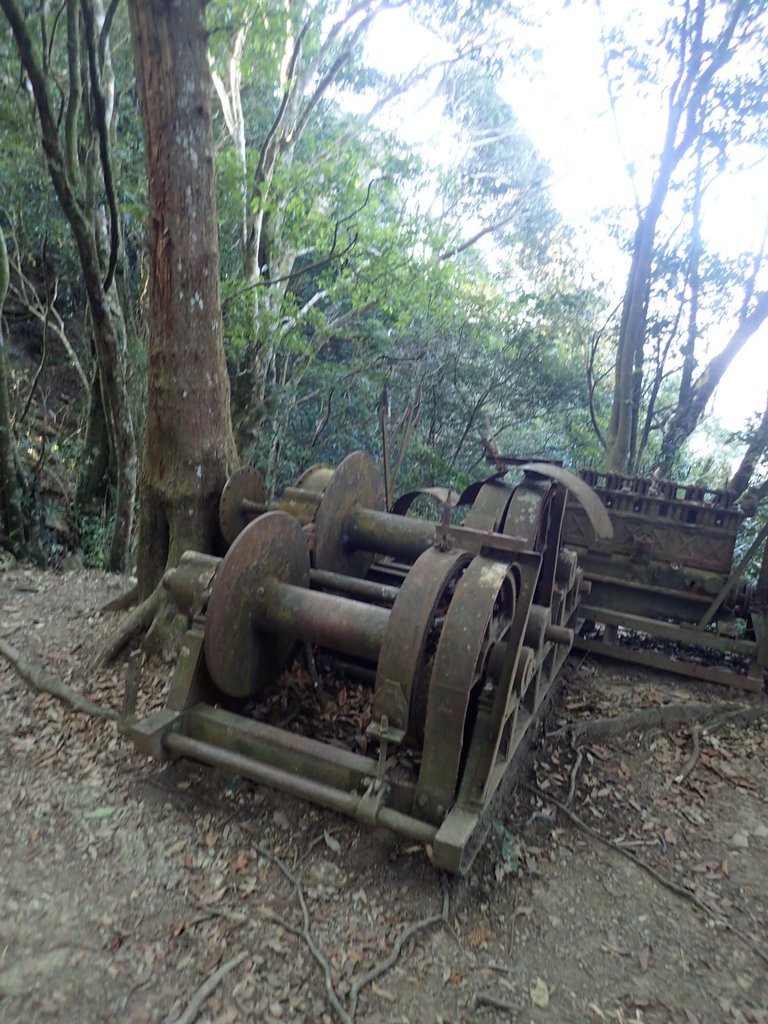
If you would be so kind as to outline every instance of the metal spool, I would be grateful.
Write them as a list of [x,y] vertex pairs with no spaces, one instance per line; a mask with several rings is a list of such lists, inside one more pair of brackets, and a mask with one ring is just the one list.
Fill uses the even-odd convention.
[[[520,577],[517,566],[465,552],[430,549],[417,558],[390,610],[362,602],[309,590],[309,560],[302,526],[285,512],[270,512],[253,521],[240,535],[219,567],[211,589],[205,626],[205,659],[212,681],[223,693],[239,698],[254,695],[276,680],[285,666],[295,640],[304,639],[378,663],[370,733],[382,743],[423,743],[421,767],[413,790],[410,813],[418,820],[439,825],[454,800],[472,736],[479,700],[498,690],[508,690],[514,659],[492,657],[495,648],[506,644],[514,617]],[[458,863],[462,852],[444,840],[448,858]],[[498,666],[510,666],[504,678]]]
[[[414,736],[414,722],[423,720],[426,703],[427,668],[434,654],[455,587],[472,559],[472,555],[465,551],[440,552],[433,548],[422,554],[404,580],[392,610],[378,664],[373,704],[371,733],[398,743]],[[388,724],[383,729],[380,724],[385,719]]]
[[276,507],[293,515],[304,525],[313,522],[321,499],[335,472],[335,468],[325,464],[316,464],[301,473],[295,485],[291,487],[286,487]]
[[317,569],[340,573],[351,576],[364,576],[372,560],[372,554],[363,550],[350,548],[345,542],[345,525],[359,507],[383,512],[386,506],[383,482],[379,470],[370,456],[362,452],[355,452],[344,458],[326,487],[316,513],[314,525],[314,564]]
[[303,471],[294,486],[285,488],[279,502],[267,502],[264,481],[257,469],[248,466],[243,467],[231,475],[225,484],[219,501],[219,522],[222,535],[228,544],[232,544],[237,536],[254,518],[268,511],[281,510],[288,512],[305,524],[313,520],[322,495],[335,472],[334,468],[325,464],[316,464]]
[[403,586],[396,592],[391,609],[345,596],[309,590],[311,575],[305,536],[300,524],[288,514],[276,510],[260,517],[245,528],[218,567],[209,595],[205,629],[206,662],[212,679],[221,691],[232,696],[250,696],[270,686],[284,670],[295,639],[307,640],[349,655],[381,662],[380,683],[395,681],[406,712],[399,716],[386,704],[377,709],[377,716],[391,713],[393,722],[400,720],[407,726],[409,700],[429,656],[440,632],[436,621],[446,614],[456,582],[474,556],[464,551],[445,553],[430,549],[417,560]]
[[247,466],[241,468],[231,475],[225,484],[220,497],[219,506],[219,522],[222,535],[228,544],[232,544],[235,539],[255,516],[267,510],[265,504],[266,494],[263,479],[255,468]]
[[277,680],[284,670],[294,646],[295,637],[287,634],[256,632],[253,627],[253,600],[268,579],[275,579],[301,587],[309,587],[310,565],[304,533],[298,521],[281,512],[268,512],[252,522],[238,535],[216,572],[210,594],[205,622],[205,656],[209,672],[216,685],[223,693],[236,697],[250,696]]
[[312,491],[320,494],[324,492],[333,476],[336,468],[325,463],[317,463],[309,467],[301,473],[296,482],[295,487],[308,491]]
[[465,519],[465,526],[475,529],[501,532],[505,514],[513,489],[511,484],[497,475],[477,484],[470,485],[461,496],[460,504],[470,504],[470,509]]

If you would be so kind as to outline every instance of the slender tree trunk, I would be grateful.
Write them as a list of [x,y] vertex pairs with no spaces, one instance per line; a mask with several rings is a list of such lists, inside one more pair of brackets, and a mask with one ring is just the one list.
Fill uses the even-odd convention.
[[11,551],[15,554],[20,554],[24,547],[24,522],[21,504],[21,486],[16,467],[14,455],[14,440],[11,428],[11,424],[6,351],[2,320],[2,310],[9,284],[9,267],[8,256],[3,233],[0,228],[0,526],[6,534]]
[[167,566],[176,562],[186,548],[213,552],[219,540],[217,510],[221,488],[237,459],[230,418],[230,395],[223,349],[219,277],[219,257],[209,95],[211,82],[208,61],[204,3],[200,0],[131,0],[129,5],[135,60],[141,97],[149,187],[150,251],[148,400],[141,482],[138,568],[140,596],[149,595]]
[[736,0],[728,9],[714,39],[708,39],[706,29],[710,5],[704,0],[696,0],[684,8],[684,15],[677,25],[677,52],[670,65],[677,68],[669,94],[665,135],[647,207],[641,212],[634,242],[631,266],[624,297],[616,363],[613,399],[607,442],[607,469],[620,472],[628,471],[633,464],[643,386],[643,360],[656,232],[673,176],[682,159],[707,128],[706,111],[718,72],[730,61],[735,51],[734,38],[738,28],[741,41],[749,31],[746,24],[750,10],[749,0]]
[[612,406],[607,448],[607,468],[612,471],[625,472],[629,470],[636,441],[643,368],[643,353],[647,326],[648,306],[656,230],[668,186],[671,169],[664,168],[655,183],[653,196],[637,228],[630,271],[624,296],[617,352]]
[[729,482],[729,488],[734,490],[740,496],[749,486],[757,465],[768,450],[768,396],[766,404],[760,423],[749,441],[746,451],[738,468]]
[[666,475],[672,470],[677,453],[701,421],[707,406],[723,376],[734,358],[756,331],[768,318],[768,292],[759,294],[750,313],[743,313],[729,341],[720,352],[713,357],[690,388],[685,400],[681,399],[668,423],[662,442],[658,465],[660,475]]
[[98,380],[97,373],[90,389],[85,428],[85,436],[81,452],[75,499],[75,506],[78,512],[91,515],[101,508],[104,496],[107,492],[110,476],[114,477],[113,467],[110,466],[110,440]]

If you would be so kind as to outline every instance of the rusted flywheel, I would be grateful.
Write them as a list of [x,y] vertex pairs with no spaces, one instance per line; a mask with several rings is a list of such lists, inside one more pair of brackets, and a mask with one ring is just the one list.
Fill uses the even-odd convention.
[[224,486],[219,501],[219,523],[222,535],[227,543],[231,545],[235,539],[255,516],[268,510],[265,503],[266,493],[262,476],[255,468],[247,466],[238,470],[229,477]]
[[423,737],[422,761],[416,793],[415,815],[431,821],[441,822],[453,801],[463,762],[466,757],[479,701],[484,689],[507,685],[508,680],[492,679],[489,670],[490,659],[495,646],[503,642],[512,623],[515,608],[517,587],[513,571],[510,565],[480,557],[473,560],[459,581],[447,612],[436,650],[428,687],[424,720],[416,726]]
[[265,486],[261,474],[253,467],[248,466],[240,468],[229,477],[223,488],[219,503],[219,523],[222,535],[227,543],[231,545],[244,528],[256,518],[266,512],[279,510],[288,512],[304,524],[313,521],[321,497],[334,474],[334,468],[325,464],[315,464],[302,473],[293,487],[286,487],[279,501],[267,503]]

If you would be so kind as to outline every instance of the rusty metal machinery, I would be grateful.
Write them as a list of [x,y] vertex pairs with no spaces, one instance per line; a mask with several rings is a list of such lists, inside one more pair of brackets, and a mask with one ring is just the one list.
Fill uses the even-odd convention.
[[321,496],[334,474],[334,468],[324,464],[316,464],[304,471],[294,486],[286,488],[279,502],[267,502],[265,485],[260,473],[253,467],[245,466],[235,472],[226,482],[219,500],[219,523],[222,535],[227,543],[231,544],[239,533],[253,520],[267,511],[278,509],[288,512],[306,523],[313,519]]
[[[600,639],[586,633],[575,640],[579,648],[716,683],[760,692],[768,660],[768,636],[766,632],[766,605],[768,601],[768,530],[762,529],[743,557],[734,565],[734,547],[744,516],[731,492],[657,479],[585,470],[581,476],[602,500],[612,521],[614,534],[612,542],[594,541],[589,522],[576,504],[566,510],[563,531],[566,545],[576,551],[591,589],[588,601],[581,608],[580,617],[603,628]],[[674,658],[660,650],[619,642],[618,629],[664,641],[703,648],[719,653],[710,660],[736,655],[746,671],[731,663],[703,664],[678,650]],[[762,564],[756,587],[744,581],[744,568],[763,547]]]
[[[140,721],[128,715],[121,725],[139,749],[158,758],[191,757],[394,831],[426,845],[436,866],[459,874],[467,870],[487,829],[492,801],[511,772],[572,643],[582,578],[574,553],[562,549],[560,539],[567,492],[584,487],[562,471],[552,479],[547,466],[530,469],[516,487],[491,484],[497,499],[493,530],[471,524],[490,514],[487,493],[464,526],[424,521],[384,511],[381,475],[368,456],[356,453],[324,476],[299,518],[280,508],[259,515],[238,532],[223,561],[188,552],[167,582],[172,595],[192,619],[165,708]],[[242,712],[277,684],[299,640],[368,666],[373,679],[367,736],[377,758],[274,727]],[[367,577],[374,558],[396,559],[399,569],[387,584]],[[595,498],[584,490],[589,515],[603,536],[611,529]],[[438,492],[438,506],[451,499]]]

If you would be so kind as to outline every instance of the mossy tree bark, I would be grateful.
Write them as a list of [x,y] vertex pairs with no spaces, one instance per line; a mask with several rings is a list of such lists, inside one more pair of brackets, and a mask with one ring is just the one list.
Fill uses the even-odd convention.
[[141,478],[138,568],[140,598],[152,593],[167,565],[174,564],[186,548],[212,552],[220,542],[217,515],[218,497],[228,474],[236,467],[237,457],[231,424],[230,395],[223,348],[215,187],[209,95],[211,86],[203,0],[131,0],[129,5],[135,60],[141,98],[149,188],[150,250],[148,399]]

